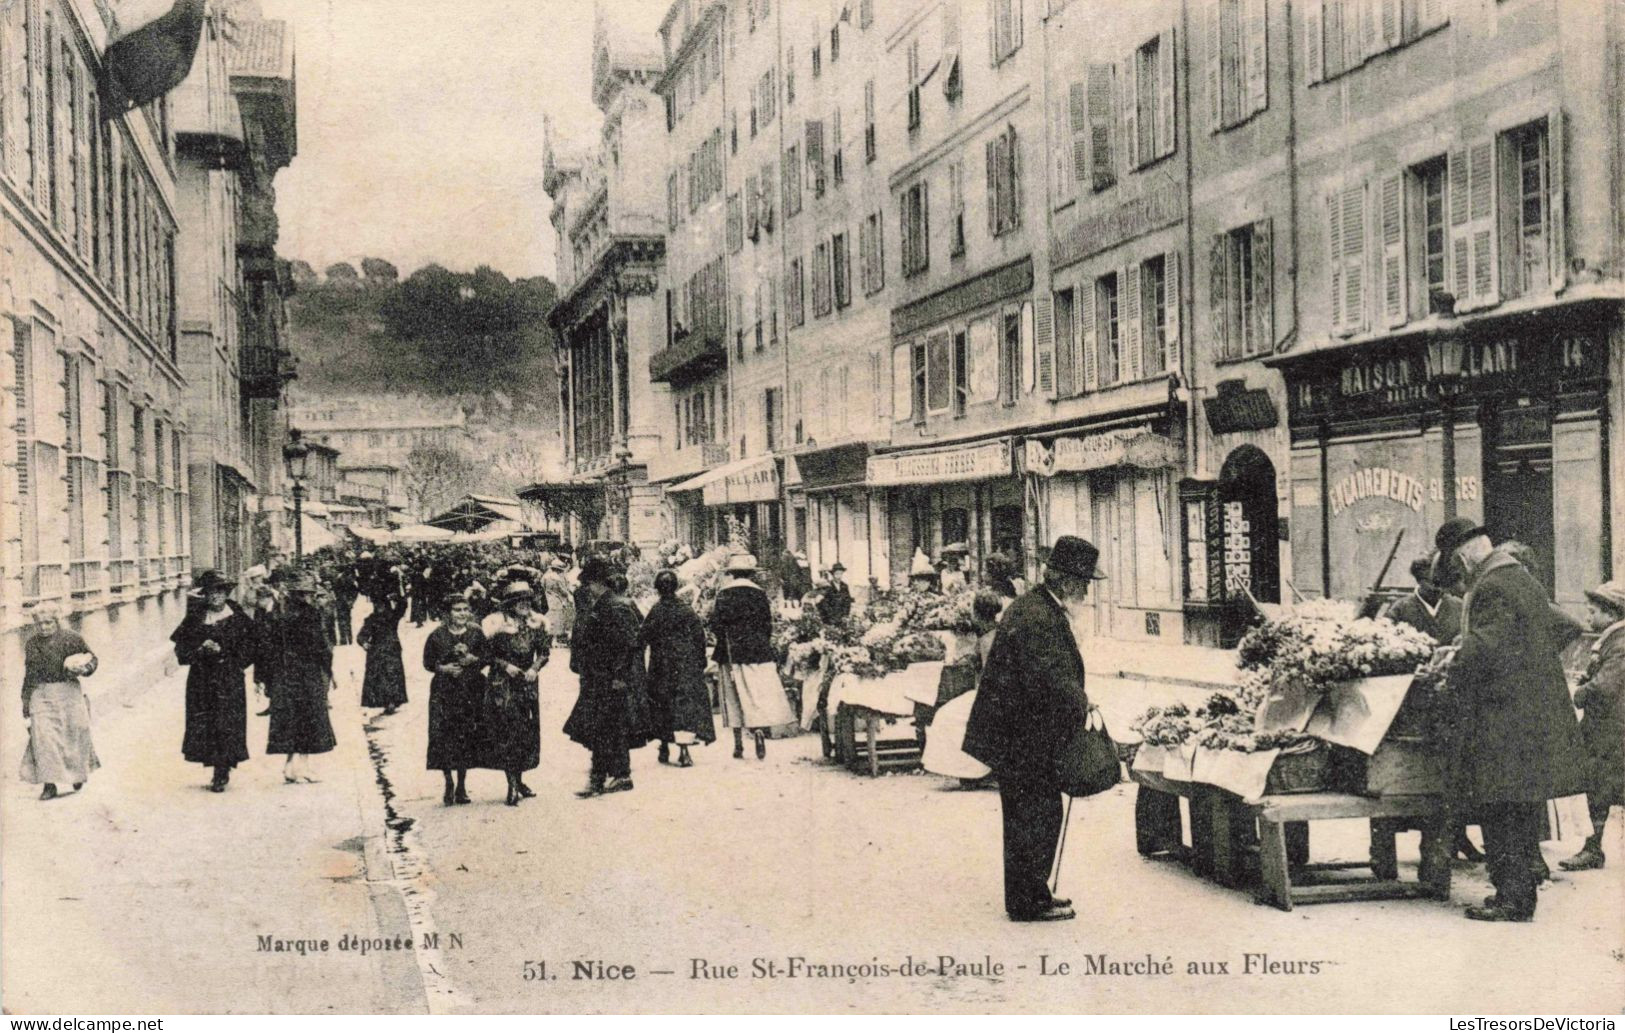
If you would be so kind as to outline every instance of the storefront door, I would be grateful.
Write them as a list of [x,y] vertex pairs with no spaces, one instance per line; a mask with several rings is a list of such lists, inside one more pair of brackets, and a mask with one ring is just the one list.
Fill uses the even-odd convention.
[[1552,428],[1551,409],[1546,406],[1514,406],[1501,408],[1486,427],[1489,439],[1484,450],[1485,524],[1494,543],[1515,540],[1531,547],[1536,554],[1536,576],[1550,594],[1554,588],[1554,519]]
[[1219,501],[1223,520],[1224,586],[1225,608],[1221,626],[1221,645],[1233,646],[1256,615],[1248,596],[1261,603],[1280,602],[1279,554],[1276,473],[1272,462],[1262,450],[1247,444],[1233,451],[1222,466],[1219,484]]

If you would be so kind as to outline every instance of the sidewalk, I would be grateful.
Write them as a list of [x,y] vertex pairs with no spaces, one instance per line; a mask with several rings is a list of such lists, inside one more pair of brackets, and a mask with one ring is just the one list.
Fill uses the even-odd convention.
[[[249,717],[250,761],[238,768],[226,794],[206,792],[209,770],[181,759],[185,670],[149,683],[143,692],[101,698],[94,677],[86,682],[101,768],[82,791],[45,804],[16,776],[27,733],[13,695],[0,713],[0,831],[5,863],[0,913],[4,1008],[9,1013],[74,1012],[422,1012],[424,995],[412,953],[367,954],[337,951],[341,934],[375,937],[407,932],[404,910],[388,882],[369,882],[365,854],[385,830],[358,707],[360,649],[340,647],[332,716],[339,748],[312,761],[320,784],[290,786],[281,781],[281,759],[263,755],[268,719]],[[260,952],[257,937],[329,939],[326,954]],[[141,643],[126,643],[130,654],[146,653]]]

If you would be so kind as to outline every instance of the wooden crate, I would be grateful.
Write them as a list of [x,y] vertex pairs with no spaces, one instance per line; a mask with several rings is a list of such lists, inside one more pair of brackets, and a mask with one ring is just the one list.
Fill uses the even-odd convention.
[[1442,793],[1444,788],[1443,762],[1435,747],[1420,739],[1389,736],[1367,762],[1364,794],[1372,796],[1430,796]]

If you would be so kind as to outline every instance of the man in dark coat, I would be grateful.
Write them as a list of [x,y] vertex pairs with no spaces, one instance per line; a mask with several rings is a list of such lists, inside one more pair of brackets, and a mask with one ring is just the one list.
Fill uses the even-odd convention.
[[844,581],[845,566],[838,561],[829,568],[827,581],[822,590],[821,597],[817,605],[817,611],[820,618],[825,624],[837,624],[846,619],[851,613],[853,606],[853,599],[850,589]]
[[1462,517],[1441,526],[1436,541],[1441,560],[1456,555],[1467,572],[1468,587],[1460,647],[1449,670],[1447,691],[1459,700],[1462,723],[1455,776],[1456,802],[1478,816],[1484,837],[1489,874],[1497,892],[1484,905],[1467,908],[1468,918],[1487,921],[1531,921],[1537,904],[1535,873],[1545,802],[1584,790],[1580,736],[1559,655],[1564,632],[1555,618],[1544,590],[1516,559],[1492,547],[1484,529]]
[[1454,641],[1460,631],[1462,611],[1462,599],[1449,593],[1434,581],[1434,560],[1428,556],[1412,561],[1410,571],[1416,586],[1412,593],[1396,601],[1389,607],[1386,616],[1396,622],[1406,624],[1432,637],[1436,644],[1446,645]]
[[630,749],[645,744],[647,737],[634,741],[643,730],[634,711],[634,700],[642,697],[642,658],[638,640],[642,622],[631,602],[611,591],[608,582],[613,573],[606,561],[594,556],[582,567],[576,625],[572,639],[570,669],[579,675],[579,696],[563,729],[568,737],[591,751],[591,765],[588,784],[576,794],[583,799],[634,789],[630,768]]
[[228,596],[233,584],[218,571],[208,570],[197,576],[195,587],[202,597],[189,603],[184,620],[171,636],[178,664],[189,667],[186,685],[183,755],[188,762],[203,764],[213,769],[210,791],[224,792],[232,769],[249,757],[246,735],[247,706],[244,673],[257,657],[255,622]]
[[1003,823],[1005,907],[1013,921],[1051,921],[1075,918],[1068,900],[1053,898],[1047,884],[1062,826],[1062,801],[1056,773],[1057,755],[1088,716],[1084,665],[1069,619],[1069,608],[1082,604],[1097,574],[1098,550],[1085,540],[1067,535],[1057,540],[1046,567],[1044,583],[1012,602],[999,623],[981,677],[965,735],[963,750],[992,768],[999,782]]

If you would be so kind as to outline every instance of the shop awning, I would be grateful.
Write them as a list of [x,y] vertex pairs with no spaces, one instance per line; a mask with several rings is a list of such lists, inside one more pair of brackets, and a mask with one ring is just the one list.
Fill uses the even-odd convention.
[[387,529],[359,526],[350,526],[346,529],[356,537],[373,544],[386,544],[396,540],[395,535]]
[[854,442],[802,453],[796,457],[803,489],[810,493],[862,487],[866,485],[868,460],[873,450],[869,442]]
[[1059,473],[1077,473],[1126,466],[1155,469],[1176,465],[1181,457],[1177,446],[1166,436],[1153,432],[1148,424],[1074,435],[1059,436],[1048,442],[1028,438],[1024,445],[1023,468],[1028,473],[1049,477]]
[[442,541],[453,537],[453,532],[444,529],[423,524],[403,526],[394,532],[396,540],[404,542],[417,542]]
[[485,529],[494,523],[502,522],[523,526],[525,522],[519,499],[514,499],[470,494],[463,497],[452,507],[427,521],[429,525],[448,529],[457,532],[473,532]]
[[672,486],[670,492],[702,490],[704,504],[708,506],[726,505],[776,500],[779,496],[780,482],[777,460],[771,454],[737,460],[723,465]]
[[920,485],[996,479],[1013,475],[1011,438],[998,439],[947,447],[897,452],[871,456],[867,460],[866,484],[876,487]]
[[303,549],[308,552],[327,547],[334,547],[339,544],[339,540],[335,534],[325,526],[307,514],[301,514],[300,524]]

